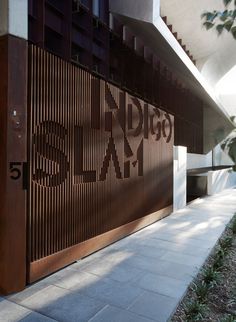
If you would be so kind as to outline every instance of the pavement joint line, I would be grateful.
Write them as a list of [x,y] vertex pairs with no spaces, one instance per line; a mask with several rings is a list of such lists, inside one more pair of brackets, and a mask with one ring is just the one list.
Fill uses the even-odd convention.
[[88,322],[92,321],[95,317],[111,305],[108,304],[106,305],[93,316],[88,320]]

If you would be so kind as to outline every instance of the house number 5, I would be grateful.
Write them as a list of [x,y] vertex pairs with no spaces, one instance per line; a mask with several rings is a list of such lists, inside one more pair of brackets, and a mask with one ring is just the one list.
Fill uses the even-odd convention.
[[10,167],[9,167],[11,175],[10,176],[11,179],[13,180],[17,180],[21,178],[22,174],[22,163],[20,162],[10,162]]

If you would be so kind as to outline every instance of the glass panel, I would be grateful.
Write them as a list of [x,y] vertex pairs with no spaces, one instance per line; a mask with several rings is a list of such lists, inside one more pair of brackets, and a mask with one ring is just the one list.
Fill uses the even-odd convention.
[[81,3],[85,6],[89,8],[89,0],[80,0]]
[[97,0],[93,0],[93,14],[99,17],[100,7],[100,3],[99,2],[101,1]]

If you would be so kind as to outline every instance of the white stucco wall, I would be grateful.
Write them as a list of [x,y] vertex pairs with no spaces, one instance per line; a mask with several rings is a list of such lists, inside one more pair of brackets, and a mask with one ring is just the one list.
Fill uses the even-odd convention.
[[213,150],[206,154],[198,154],[188,153],[187,156],[187,169],[194,169],[207,167],[216,166],[227,165],[225,166],[232,165],[233,165],[233,162],[227,154],[221,149],[220,145],[217,145]]
[[236,87],[235,89],[235,93],[233,94],[228,94],[222,95],[224,94],[219,95],[219,98],[224,106],[225,106],[230,116],[236,116]]
[[208,167],[212,166],[212,152],[207,153],[209,154],[198,154],[188,153],[187,156],[187,169],[192,169]]
[[187,184],[187,179],[186,175],[187,175],[186,171],[187,167],[187,149],[186,147],[178,146],[174,146],[174,175],[173,186],[174,184],[173,191],[173,205],[174,211],[185,207],[186,206]]
[[210,171],[208,172],[207,185],[207,191],[208,195],[213,195],[222,191],[229,188],[236,187],[236,173],[231,170],[227,169],[222,169],[224,170],[214,171]]
[[227,72],[231,70],[236,64],[235,49],[236,51],[236,42],[232,44],[231,37],[228,42],[226,42],[224,47],[219,49],[213,54],[208,57],[202,65],[201,70],[202,75],[204,76],[210,85],[214,88],[218,81],[227,74]]
[[14,36],[22,38],[27,40],[28,38],[28,0],[0,0],[0,36],[10,34]]

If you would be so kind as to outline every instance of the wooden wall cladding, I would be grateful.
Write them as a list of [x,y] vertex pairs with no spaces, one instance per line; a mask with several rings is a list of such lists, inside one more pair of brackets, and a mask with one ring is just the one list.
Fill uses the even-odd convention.
[[[63,256],[64,260],[57,265],[50,264],[50,258],[85,242],[101,236],[107,243],[119,238],[122,234],[107,239],[107,233],[136,222],[147,216],[172,206],[173,192],[173,158],[174,120],[173,116],[143,101],[73,65],[31,44],[29,51],[29,95],[30,131],[29,152],[30,164],[29,237],[29,253],[30,269],[29,280],[32,281],[76,259],[76,253],[72,256]],[[86,248],[86,254],[93,251],[98,247],[93,243]],[[36,273],[39,263],[43,263],[44,267]],[[129,233],[124,227],[122,235]],[[152,221],[158,219],[153,217]]]
[[0,294],[6,294],[22,290],[25,286],[26,282],[26,200],[27,194],[23,186],[26,162],[27,158],[27,124],[26,126],[27,117],[27,42],[19,38],[9,35],[0,37],[0,144],[0,202],[1,206],[0,211]]

